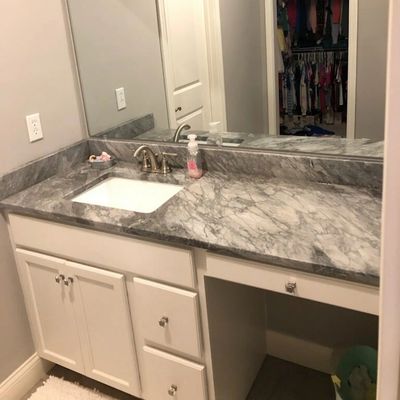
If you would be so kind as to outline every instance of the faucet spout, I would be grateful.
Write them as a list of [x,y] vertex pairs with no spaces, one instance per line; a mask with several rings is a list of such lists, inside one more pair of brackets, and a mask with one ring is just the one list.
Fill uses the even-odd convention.
[[142,155],[143,163],[143,171],[158,172],[159,169],[158,164],[157,158],[151,148],[145,145],[142,145],[136,150],[134,154],[134,158],[139,158],[141,154]]
[[176,143],[178,143],[180,138],[181,133],[185,130],[190,130],[191,128],[191,126],[187,124],[183,123],[180,125],[179,125],[175,132],[173,140]]

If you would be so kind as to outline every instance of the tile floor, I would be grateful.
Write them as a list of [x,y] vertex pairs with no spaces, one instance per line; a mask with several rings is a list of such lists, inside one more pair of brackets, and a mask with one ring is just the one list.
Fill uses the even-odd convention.
[[[247,400],[335,400],[335,393],[329,375],[312,370],[284,361],[271,357],[267,357],[260,371]],[[64,379],[71,382],[77,382],[81,385],[90,388],[95,389],[118,400],[138,400],[136,398],[85,377],[77,373],[68,370],[59,366],[55,366],[49,373],[53,375]],[[22,400],[27,400],[32,393],[44,382],[42,381],[37,384]]]
[[275,358],[267,356],[265,361],[249,394],[247,400],[336,400],[336,395],[330,376],[326,374]]

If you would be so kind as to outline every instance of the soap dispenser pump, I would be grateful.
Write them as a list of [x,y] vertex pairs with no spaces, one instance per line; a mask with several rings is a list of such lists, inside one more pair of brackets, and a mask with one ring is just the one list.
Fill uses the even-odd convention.
[[188,136],[189,141],[188,145],[187,166],[189,176],[192,178],[198,179],[202,177],[203,173],[201,156],[198,144],[196,140],[198,135],[192,134],[188,135]]

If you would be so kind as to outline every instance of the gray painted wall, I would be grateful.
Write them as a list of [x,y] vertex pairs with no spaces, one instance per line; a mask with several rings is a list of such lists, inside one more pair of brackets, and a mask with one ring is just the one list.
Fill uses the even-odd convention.
[[[0,5],[0,51],[1,55],[0,68],[0,119],[2,123],[0,128],[1,148],[0,175],[27,162],[82,139],[86,136],[83,121],[67,30],[63,0],[48,1],[44,0],[3,0]],[[23,303],[23,299],[4,219],[0,218],[0,382],[33,354],[34,350]],[[31,144],[28,139],[25,115],[40,111],[44,133],[44,140]]]
[[388,27],[389,0],[363,0],[359,2],[359,16],[358,47],[357,82],[356,117],[356,138],[369,138],[379,140],[384,138],[386,68]]
[[268,111],[266,101],[267,86],[266,81],[266,57],[264,0],[220,0],[221,28],[224,67],[227,121],[228,131],[266,133],[268,124]]
[[[168,120],[156,5],[156,1],[142,0],[68,0],[73,33],[90,133],[93,135],[132,119],[154,112],[156,127],[168,128]],[[127,109],[117,111],[115,89],[124,87],[127,101]]]
[[1,334],[0,339],[0,383],[12,372],[16,369],[34,353],[34,350],[27,318],[16,268],[8,235],[8,230],[2,215],[0,214],[0,297],[0,330]]

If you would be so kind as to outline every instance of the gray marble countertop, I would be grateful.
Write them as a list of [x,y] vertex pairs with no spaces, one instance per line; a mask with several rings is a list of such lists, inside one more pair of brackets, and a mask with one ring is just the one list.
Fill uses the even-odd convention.
[[[96,171],[84,164],[64,175],[57,175],[5,199],[0,202],[0,207],[7,211],[90,228],[117,234],[125,234],[207,249],[227,255],[274,264],[279,266],[375,286],[379,286],[379,263],[381,198],[371,191],[354,187],[290,181],[209,172],[199,180],[190,180],[181,169],[166,177],[138,172],[136,165],[121,162],[107,171]],[[185,188],[151,215],[73,202],[70,198],[109,176],[116,176],[162,182],[182,184]]]

